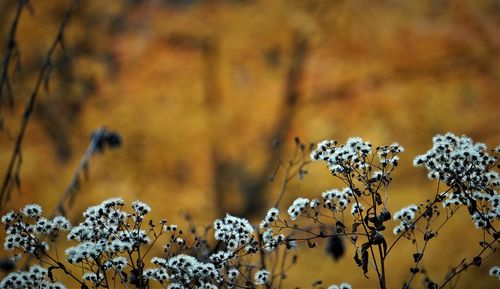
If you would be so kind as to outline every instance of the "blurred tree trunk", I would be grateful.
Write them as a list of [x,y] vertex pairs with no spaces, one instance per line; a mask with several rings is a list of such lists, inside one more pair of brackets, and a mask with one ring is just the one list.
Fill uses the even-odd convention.
[[[301,90],[302,86],[305,62],[308,51],[308,41],[305,35],[296,32],[293,39],[291,58],[285,81],[283,100],[275,126],[271,134],[262,139],[270,145],[267,154],[267,159],[259,174],[255,176],[246,174],[245,164],[240,160],[229,160],[218,147],[216,143],[212,141],[213,179],[214,200],[217,215],[221,216],[227,212],[225,201],[229,194],[235,193],[235,187],[241,193],[242,201],[238,215],[249,217],[260,215],[266,207],[266,201],[265,194],[277,162],[276,155],[271,146],[273,144],[283,144],[286,139],[294,118],[298,102],[302,94]],[[221,102],[220,88],[217,82],[217,69],[219,53],[213,42],[206,42],[210,45],[204,46],[205,78],[205,96],[207,109],[216,114]],[[279,145],[280,149],[284,149],[284,145]],[[222,129],[216,127],[212,125],[213,129]]]

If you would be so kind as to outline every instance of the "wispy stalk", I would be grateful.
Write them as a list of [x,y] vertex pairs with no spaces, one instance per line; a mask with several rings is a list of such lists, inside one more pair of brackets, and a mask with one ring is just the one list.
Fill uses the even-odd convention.
[[20,126],[13,149],[12,155],[9,162],[0,191],[0,211],[10,198],[13,181],[16,182],[19,187],[19,173],[22,162],[22,144],[27,127],[31,118],[32,114],[38,95],[43,83],[48,81],[49,74],[52,67],[52,60],[57,44],[64,48],[63,35],[70,18],[73,14],[79,4],[79,0],[72,0],[69,5],[64,15],[63,20],[55,37],[51,45],[46,54],[45,59],[38,75],[37,80],[25,107]]
[[9,101],[10,105],[13,105],[13,98],[11,90],[10,80],[8,74],[9,68],[13,54],[17,47],[16,35],[18,26],[22,12],[23,8],[28,2],[24,0],[19,0],[18,5],[14,19],[11,25],[7,42],[7,48],[6,53],[2,62],[2,74],[0,78],[0,105],[2,102],[2,98],[5,85],[9,97]]
[[109,144],[109,136],[116,136],[116,134],[108,132],[105,128],[101,127],[93,133],[91,140],[87,148],[74,172],[70,181],[68,185],[60,197],[58,202],[51,215],[52,218],[58,215],[66,215],[65,212],[64,206],[68,201],[70,205],[74,202],[73,201],[80,186],[80,180],[81,176],[86,174],[88,169],[89,163],[91,158],[95,153],[104,149],[104,145]]

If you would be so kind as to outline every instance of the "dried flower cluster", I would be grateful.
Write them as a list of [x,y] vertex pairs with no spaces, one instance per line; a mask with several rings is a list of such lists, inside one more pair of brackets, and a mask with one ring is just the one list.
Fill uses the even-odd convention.
[[[65,217],[45,218],[39,205],[28,205],[18,212],[8,212],[1,220],[6,231],[4,249],[15,252],[15,260],[21,259],[21,254],[29,254],[37,258],[44,267],[33,265],[28,271],[10,273],[0,282],[0,288],[67,288],[58,282],[53,272],[61,272],[69,276],[81,288],[151,288],[154,284],[163,288],[281,288],[288,271],[296,261],[295,248],[304,243],[313,249],[321,239],[328,240],[328,252],[337,258],[343,254],[343,241],[351,243],[355,253],[354,260],[365,276],[375,274],[380,289],[386,289],[386,261],[395,246],[407,238],[415,245],[414,260],[403,288],[409,289],[412,282],[420,276],[428,288],[441,288],[470,266],[481,266],[481,261],[497,252],[500,235],[497,230],[500,208],[498,191],[500,180],[498,172],[500,147],[487,154],[485,144],[474,143],[465,136],[460,137],[450,134],[435,136],[433,148],[423,155],[416,157],[414,163],[427,169],[429,177],[439,183],[434,199],[415,205],[410,205],[391,214],[388,205],[388,187],[392,180],[391,174],[398,165],[399,155],[405,150],[398,143],[373,148],[371,144],[359,138],[350,138],[345,145],[334,141],[322,141],[310,154],[312,160],[325,162],[332,175],[345,183],[342,189],[332,188],[311,199],[303,197],[296,198],[288,208],[285,215],[281,215],[277,204],[268,211],[258,226],[253,226],[248,220],[227,214],[224,218],[215,220],[212,227],[199,236],[194,228],[187,237],[177,226],[166,221],[154,222],[146,218],[151,209],[147,204],[136,200],[127,211],[123,199],[113,198],[87,209],[83,214],[83,221],[73,227]],[[460,207],[466,207],[476,228],[484,231],[480,253],[452,268],[447,277],[438,285],[420,270],[428,244]],[[64,259],[60,260],[55,240],[63,234],[73,244],[65,250]],[[328,289],[352,289],[350,284],[329,285]],[[490,275],[500,278],[500,269],[496,266],[490,269]],[[163,244],[163,251],[158,253],[154,244]],[[297,164],[300,173],[305,171],[303,162]],[[394,234],[385,234],[387,227]]]
[[494,169],[498,169],[498,156],[500,152],[500,145],[493,150],[493,155],[489,155],[486,151],[486,145],[479,143],[475,143],[469,138],[465,136],[459,137],[449,133],[445,135],[438,135],[433,138],[433,147],[425,155],[417,156],[414,161],[415,166],[424,166],[428,171],[428,177],[432,179],[436,179],[445,183],[451,189],[439,195],[444,199],[443,206],[449,207],[453,207],[462,205],[468,207],[472,220],[477,228],[491,231],[492,227],[492,222],[500,219],[500,197],[497,190],[500,186],[500,176]]
[[47,278],[48,270],[38,265],[33,265],[28,271],[17,273],[12,273],[10,274],[0,282],[0,288],[6,288],[4,289],[15,288],[35,288],[58,289],[63,289],[67,288],[62,284],[57,282],[52,282]]

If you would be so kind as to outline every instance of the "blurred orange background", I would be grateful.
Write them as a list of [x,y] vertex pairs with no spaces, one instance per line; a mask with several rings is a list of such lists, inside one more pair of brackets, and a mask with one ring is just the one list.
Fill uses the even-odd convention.
[[[406,149],[389,190],[389,208],[393,211],[409,204],[421,202],[434,193],[436,184],[427,180],[425,170],[411,167],[413,157],[430,149],[432,136],[439,133],[465,134],[492,148],[500,143],[499,31],[500,1],[414,1],[242,0],[81,1],[65,33],[66,54],[60,48],[55,55],[49,87],[41,91],[24,141],[20,192],[16,190],[2,213],[32,202],[40,204],[50,213],[68,183],[93,131],[102,126],[120,132],[124,145],[119,149],[94,156],[91,161],[88,180],[84,181],[69,215],[76,222],[85,207],[118,195],[129,201],[139,199],[151,205],[155,217],[182,222],[181,213],[189,211],[196,223],[207,224],[226,212],[249,216],[257,222],[277,198],[280,177],[271,184],[268,179],[277,160],[271,144],[276,138],[282,143],[279,152],[284,160],[292,157],[293,139],[297,135],[306,143],[330,139],[344,141],[351,136],[359,136],[377,145],[400,142]],[[19,49],[18,64],[12,71],[13,107],[3,98],[0,102],[4,130],[0,135],[0,172],[3,179],[23,110],[45,54],[57,31],[69,1],[48,1],[32,0],[21,16],[17,37]],[[355,289],[376,287],[376,277],[364,278],[352,259],[352,253],[335,263],[320,244],[316,249],[301,248],[299,262],[286,281],[286,288],[307,287],[319,278],[326,284],[349,282]],[[451,265],[479,251],[478,241],[480,236],[466,214],[459,214],[430,245],[423,266],[435,281],[441,281]],[[281,211],[297,196],[313,197],[339,184],[321,164],[312,164],[304,180],[290,183]],[[389,288],[399,288],[410,274],[412,245],[404,243],[388,261]],[[500,261],[497,255],[463,274],[457,288],[495,288],[499,281],[488,275],[488,269]],[[0,6],[0,42],[5,44],[18,1],[1,1]],[[414,288],[424,287],[418,279]]]

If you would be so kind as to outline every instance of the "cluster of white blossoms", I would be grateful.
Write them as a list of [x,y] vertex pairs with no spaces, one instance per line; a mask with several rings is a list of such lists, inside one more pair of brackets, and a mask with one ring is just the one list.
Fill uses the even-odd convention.
[[[254,235],[254,229],[246,219],[236,217],[227,214],[224,219],[219,219],[214,222],[214,238],[219,241],[226,244],[226,251],[217,251],[211,254],[208,258],[209,262],[202,262],[191,256],[182,254],[166,259],[155,257],[150,262],[158,267],[145,270],[144,274],[146,278],[160,281],[167,280],[170,282],[167,289],[202,288],[220,288],[219,284],[224,284],[229,288],[235,288],[237,283],[237,277],[241,274],[239,269],[233,266],[238,263],[240,249],[244,248],[243,252],[246,254],[257,252],[257,242]],[[267,251],[271,251],[286,240],[284,235],[273,235],[270,226],[271,223],[277,220],[279,213],[278,209],[271,209],[266,216],[261,225],[266,228],[262,236],[263,244],[263,248]],[[268,284],[270,276],[268,271],[264,270],[260,270],[254,273],[254,281],[255,285],[264,284]]]
[[[176,225],[160,221],[161,227],[158,233],[152,221],[148,222],[149,230],[144,230],[142,225],[151,208],[140,200],[132,203],[130,212],[124,211],[124,201],[120,198],[113,198],[88,208],[83,214],[84,220],[74,228],[66,218],[60,216],[50,219],[42,217],[42,208],[38,205],[28,205],[18,212],[12,211],[0,218],[7,232],[3,246],[7,250],[16,250],[39,257],[41,253],[48,254],[48,241],[54,241],[62,232],[67,232],[67,239],[78,244],[65,250],[66,260],[82,269],[78,278],[81,288],[87,288],[88,283],[97,288],[108,282],[105,276],[118,276],[120,282],[133,284],[138,287],[156,280],[162,288],[171,289],[196,288],[200,289],[233,288],[253,285],[272,285],[280,275],[267,270],[263,261],[259,265],[248,261],[255,257],[261,259],[268,253],[286,244],[286,250],[295,247],[298,238],[284,235],[282,229],[300,229],[297,224],[290,226],[286,220],[280,219],[278,208],[270,208],[257,230],[246,219],[228,215],[213,222],[214,239],[219,241],[212,252],[207,241],[196,236],[193,247],[185,245],[191,241],[175,234],[181,234]],[[356,222],[373,223],[373,242],[385,241],[380,232],[385,229],[383,222],[392,219],[377,189],[387,187],[391,180],[390,174],[398,164],[403,147],[396,143],[372,149],[371,144],[356,136],[340,146],[336,141],[322,141],[311,154],[311,160],[325,162],[332,174],[348,184],[344,189],[331,189],[312,199],[297,197],[287,211],[292,221],[301,216],[316,221],[321,217],[333,215],[333,220],[343,220],[337,228],[342,230],[344,213],[348,207]],[[500,177],[497,171],[500,147],[496,148],[491,156],[485,152],[486,145],[472,142],[470,138],[448,134],[435,136],[433,149],[414,159],[415,166],[424,166],[429,172],[429,178],[445,182],[451,188],[435,198],[446,207],[466,205],[476,227],[487,230],[491,229],[497,234],[492,223],[500,218],[500,199],[498,192]],[[27,288],[64,289],[64,285],[53,282],[52,271],[69,272],[60,261],[52,263],[50,271],[37,265],[27,271],[11,273],[0,282],[1,289]],[[422,206],[410,205],[395,213],[393,219],[400,222],[393,230],[395,236],[414,229],[418,211],[426,216]],[[151,247],[144,253],[143,246],[156,244],[163,233],[169,235],[163,256],[151,258],[149,266],[144,263],[145,257]],[[343,283],[338,285],[331,285],[327,289],[353,289],[349,283]],[[500,278],[500,267],[496,266],[490,269],[490,275]],[[206,250],[195,251],[199,244],[206,244]],[[377,206],[383,207],[380,215],[376,213]],[[317,237],[325,237],[323,230]],[[368,205],[366,211],[361,203]],[[196,257],[186,254],[197,253]],[[358,184],[365,186],[362,191]],[[367,195],[373,199],[367,201]],[[322,214],[322,209],[329,214]],[[353,234],[356,227],[353,223]]]
[[48,275],[48,270],[38,265],[33,265],[28,271],[20,272],[14,272],[7,275],[0,283],[0,288],[5,289],[18,289],[22,288],[45,289],[67,289],[63,284],[56,282],[52,282],[47,279]]
[[271,228],[266,228],[262,235],[262,242],[263,240],[265,250],[269,252],[272,251],[277,248],[286,241],[286,237],[282,234],[274,234]]
[[327,288],[329,289],[352,289],[352,286],[348,283],[342,283],[338,285],[332,285]]
[[[71,247],[65,251],[67,259],[70,263],[76,264],[89,259],[98,260],[102,255],[111,256],[116,256],[120,253],[133,251],[133,249],[150,242],[148,234],[143,230],[138,225],[142,219],[150,210],[148,206],[139,202],[133,202],[134,213],[130,214],[122,210],[124,203],[122,199],[118,198],[113,198],[105,201],[99,205],[90,207],[83,213],[85,220],[71,230],[67,237],[68,240],[73,240],[79,243],[77,246]],[[133,220],[133,225],[131,228],[128,222],[129,217]]]
[[404,152],[404,149],[400,144],[396,143],[390,144],[392,145],[378,147],[376,148],[380,163],[382,164],[382,167],[386,167],[390,164],[394,166],[398,166],[399,159],[398,154]]
[[117,256],[119,257],[116,257],[111,260],[106,261],[105,265],[106,265],[107,268],[112,268],[118,272],[120,272],[124,270],[127,267],[128,263],[127,259],[126,258],[122,256]]
[[95,285],[97,285],[104,281],[104,275],[101,273],[97,274],[93,272],[87,272],[82,275],[82,280],[89,282],[90,282]]
[[[37,249],[48,250],[48,244],[41,240],[62,230],[69,231],[66,238],[79,244],[66,249],[66,259],[71,263],[86,268],[81,274],[81,284],[89,284],[98,287],[107,282],[104,277],[109,273],[120,275],[122,283],[134,280],[151,280],[158,281],[169,289],[200,288],[218,288],[222,285],[232,288],[237,287],[240,272],[239,251],[244,255],[256,253],[259,249],[259,244],[254,235],[254,229],[248,220],[228,215],[224,218],[214,222],[214,238],[224,244],[223,250],[214,252],[202,262],[194,257],[180,253],[165,258],[155,257],[151,259],[152,268],[144,268],[140,277],[134,265],[138,261],[132,258],[142,245],[151,243],[149,239],[153,225],[149,222],[150,230],[147,232],[140,228],[144,218],[152,209],[146,204],[139,201],[132,202],[132,209],[130,213],[124,210],[124,201],[120,198],[111,198],[98,205],[90,207],[83,213],[84,220],[77,226],[72,228],[68,220],[60,216],[50,220],[41,216],[43,210],[37,205],[29,205],[18,212],[10,212],[2,217],[2,222],[8,233],[5,239],[5,248],[11,250],[16,249],[35,254]],[[38,266],[32,268],[29,272],[11,273],[2,282],[0,288],[51,288],[55,289],[64,288],[61,284],[46,281],[47,269]],[[262,236],[262,249],[272,251],[285,241],[285,235],[273,235],[270,224],[278,219],[279,210],[275,208],[269,211],[261,225],[264,230]],[[170,241],[179,245],[185,244],[184,240],[175,236],[178,226],[161,221],[161,232],[171,233]],[[255,273],[255,284],[268,284],[269,274],[262,270]]]
[[[444,135],[436,135],[433,139],[433,147],[424,154],[416,157],[414,160],[414,166],[424,166],[428,171],[428,178],[441,180],[452,186],[457,185],[462,186],[462,189],[475,190],[480,190],[490,186],[497,187],[500,185],[500,179],[497,173],[491,170],[491,167],[497,162],[497,158],[486,153],[486,145],[482,143],[474,143],[471,138],[464,136],[458,137],[451,133]],[[496,151],[500,150],[497,146]]]
[[22,213],[27,217],[35,218],[39,218],[41,215],[43,211],[41,207],[37,204],[26,205],[22,210]]
[[329,190],[322,193],[323,201],[323,207],[327,208],[332,211],[342,212],[346,209],[354,195],[353,191],[347,187],[341,191],[336,189]]
[[499,219],[500,217],[500,213],[498,209],[498,203],[497,206],[494,210],[489,210],[489,212],[484,213],[484,212],[477,210],[471,215],[472,222],[473,222],[477,229],[487,229],[493,221]]
[[269,209],[264,219],[263,220],[260,224],[260,228],[265,229],[263,228],[268,228],[272,222],[276,221],[279,215],[279,210],[276,208],[273,208]]
[[33,254],[40,250],[45,251],[49,249],[48,243],[42,239],[43,236],[51,236],[54,238],[62,231],[67,231],[71,229],[71,224],[67,219],[61,216],[58,216],[51,220],[48,219],[41,216],[42,210],[39,205],[27,205],[19,212],[12,211],[4,215],[1,219],[6,231],[6,234],[4,242],[4,249],[8,251],[16,249]]
[[271,228],[271,224],[276,221],[279,217],[279,210],[276,208],[272,208],[268,210],[268,211],[265,217],[260,224],[260,228],[265,230],[262,234],[262,241],[264,245],[264,249],[269,252],[277,248],[286,241],[286,237],[282,234],[274,234]]
[[198,288],[218,288],[215,284],[223,282],[222,278],[214,264],[201,262],[194,257],[182,254],[166,259],[155,257],[151,259],[151,263],[155,264],[159,268],[145,269],[144,276],[149,279],[154,279],[158,281],[168,280],[170,281],[169,288],[189,288],[190,284],[198,283]]
[[254,277],[255,279],[255,283],[256,285],[260,285],[269,284],[270,280],[270,272],[266,270],[260,270],[256,272]]
[[489,273],[490,276],[497,277],[500,281],[500,266],[494,266],[490,268]]
[[293,221],[297,219],[299,215],[304,214],[307,210],[310,200],[306,198],[297,198],[293,203],[288,209],[287,211]]
[[[296,220],[300,215],[310,216],[308,215],[318,216],[320,205],[325,208],[333,212],[343,212],[353,200],[354,196],[354,193],[348,186],[342,190],[334,189],[326,191],[321,194],[322,198],[321,199],[315,198],[311,200],[300,197],[296,199],[288,209],[288,213],[291,219]],[[364,210],[362,204],[354,203],[352,209],[352,214],[356,214]],[[269,223],[265,219],[262,223],[267,225]]]
[[365,211],[364,210],[364,206],[363,208],[362,204],[356,203],[354,203],[351,208],[351,213],[352,215],[357,216],[361,214],[361,212]]
[[316,149],[312,151],[310,158],[315,161],[322,161],[326,162],[328,167],[333,175],[350,173],[353,168],[361,169],[365,168],[369,165],[366,159],[368,155],[372,152],[372,145],[358,137],[349,138],[346,144],[344,145],[337,146],[337,141],[329,140],[322,141],[318,144]]
[[499,167],[499,160],[500,146],[493,149],[493,155],[489,155],[486,151],[486,145],[479,143],[474,143],[469,137],[463,136],[459,137],[451,133],[443,135],[438,135],[433,138],[433,147],[425,154],[416,157],[414,160],[414,166],[424,166],[428,171],[428,177],[431,179],[436,179],[444,182],[453,189],[440,195],[444,198],[443,206],[447,207],[464,205],[468,207],[473,222],[478,229],[486,229],[490,227],[492,222],[500,218],[500,198],[498,192],[500,185],[500,176],[494,169]]
[[251,224],[245,219],[232,216],[227,214],[225,218],[221,220],[217,219],[214,223],[214,228],[215,232],[214,235],[215,239],[220,241],[226,244],[227,248],[231,251],[235,251],[239,248],[246,245],[250,245],[254,239],[253,232],[254,234],[254,230]]
[[395,213],[393,219],[402,222],[397,226],[393,229],[393,233],[396,235],[412,227],[412,221],[414,220],[417,210],[418,212],[418,207],[415,205],[411,205],[401,209]]
[[[339,146],[337,141],[331,140],[326,140],[321,142],[317,145],[316,149],[312,151],[310,156],[313,161],[324,161],[333,175],[345,175],[349,174],[353,171],[358,170],[362,171],[372,166],[372,161],[369,156],[372,152],[372,145],[358,137],[348,138],[346,143]],[[389,146],[377,147],[376,149],[380,165],[384,168],[390,164],[394,166],[398,166],[399,157],[396,155],[404,151],[403,147],[396,143]]]
[[135,201],[132,203],[132,207],[134,211],[133,217],[135,222],[139,222],[143,220],[144,216],[150,212],[151,210],[150,206],[140,201]]

